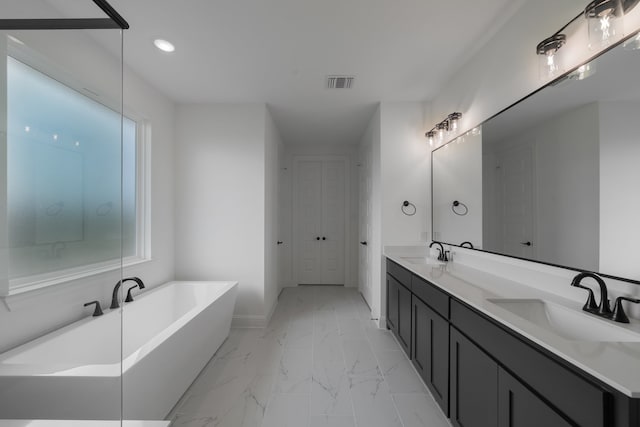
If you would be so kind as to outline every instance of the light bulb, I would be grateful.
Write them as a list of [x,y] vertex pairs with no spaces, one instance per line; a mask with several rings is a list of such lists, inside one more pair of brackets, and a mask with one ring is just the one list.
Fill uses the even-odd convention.
[[600,20],[600,29],[601,33],[602,41],[605,42],[611,37],[610,30],[611,28],[610,17],[608,14],[607,16],[601,17]]
[[30,132],[30,126],[25,126],[25,132],[28,132],[26,133]]

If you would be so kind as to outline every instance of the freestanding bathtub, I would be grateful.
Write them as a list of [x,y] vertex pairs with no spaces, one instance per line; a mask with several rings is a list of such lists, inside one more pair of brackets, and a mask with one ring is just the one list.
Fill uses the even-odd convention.
[[[170,282],[139,295],[134,302],[126,304],[122,310],[105,311],[105,315],[95,318],[89,317],[0,355],[0,419],[66,419],[107,420],[120,419],[161,420],[166,416],[229,334],[230,327],[237,291],[237,282]],[[122,347],[120,343],[121,318],[122,322]]]

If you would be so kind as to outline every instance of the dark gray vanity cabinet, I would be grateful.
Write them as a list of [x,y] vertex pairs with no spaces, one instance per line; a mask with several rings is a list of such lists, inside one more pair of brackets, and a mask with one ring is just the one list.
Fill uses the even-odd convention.
[[574,425],[570,423],[566,420],[550,406],[528,389],[520,382],[503,369],[499,367],[498,376],[498,427],[537,427],[541,426],[550,427],[570,427]]
[[[453,348],[453,337],[464,334],[466,341],[471,342],[498,365],[506,375],[506,370],[517,378],[506,379],[504,373],[501,382],[496,374],[490,382],[501,385],[499,402],[511,404],[511,408],[499,405],[495,407],[500,415],[500,419],[510,421],[498,427],[518,425],[514,420],[521,420],[530,415],[537,421],[540,416],[549,422],[532,424],[552,427],[570,425],[585,427],[614,427],[613,416],[609,410],[611,396],[604,389],[572,371],[489,319],[462,303],[452,300],[451,305],[452,367],[451,386],[452,390],[451,405],[453,409],[460,394],[454,392],[456,378],[454,364],[460,362],[454,359]],[[485,424],[464,424],[465,427],[482,426]],[[487,389],[486,393],[494,394],[493,385]],[[464,375],[458,371],[457,377]],[[517,383],[526,386],[518,387]],[[537,415],[538,411],[544,415]]]
[[398,308],[399,293],[398,288],[401,286],[391,275],[387,274],[387,314],[386,318],[387,328],[391,330],[397,336],[397,327],[399,323],[398,314]]
[[449,415],[449,322],[414,294],[412,301],[412,312],[413,316],[412,329],[412,363],[424,381],[431,391],[434,398],[445,414]]
[[454,328],[451,328],[450,339],[451,372],[450,381],[451,403],[450,419],[455,426],[462,427],[496,427],[498,423],[498,364],[478,347]]
[[410,357],[411,351],[411,311],[412,307],[411,279],[411,273],[394,263],[388,260],[387,267],[387,326],[396,337],[406,354]]

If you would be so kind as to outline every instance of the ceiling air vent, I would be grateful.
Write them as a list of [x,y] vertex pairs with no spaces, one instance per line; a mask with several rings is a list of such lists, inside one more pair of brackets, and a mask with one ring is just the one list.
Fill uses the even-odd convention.
[[327,87],[330,89],[348,89],[352,87],[355,77],[351,76],[328,76],[327,81]]

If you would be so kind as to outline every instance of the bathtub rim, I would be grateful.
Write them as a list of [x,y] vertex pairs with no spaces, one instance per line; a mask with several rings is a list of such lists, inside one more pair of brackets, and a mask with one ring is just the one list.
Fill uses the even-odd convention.
[[214,299],[209,299],[206,304],[196,306],[189,310],[128,356],[114,363],[76,365],[72,363],[59,364],[31,363],[6,363],[5,361],[21,353],[78,327],[84,326],[97,319],[89,316],[27,342],[19,346],[0,354],[0,377],[48,376],[57,377],[63,376],[74,377],[119,377],[141,360],[174,333],[205,308],[209,306],[222,296],[238,286],[238,281],[199,281],[173,280],[154,287],[136,296],[136,300],[117,309],[107,310],[103,316],[114,316],[118,314],[124,316],[124,308],[143,300],[154,293],[173,285],[190,284],[214,284],[223,287],[222,292]]

